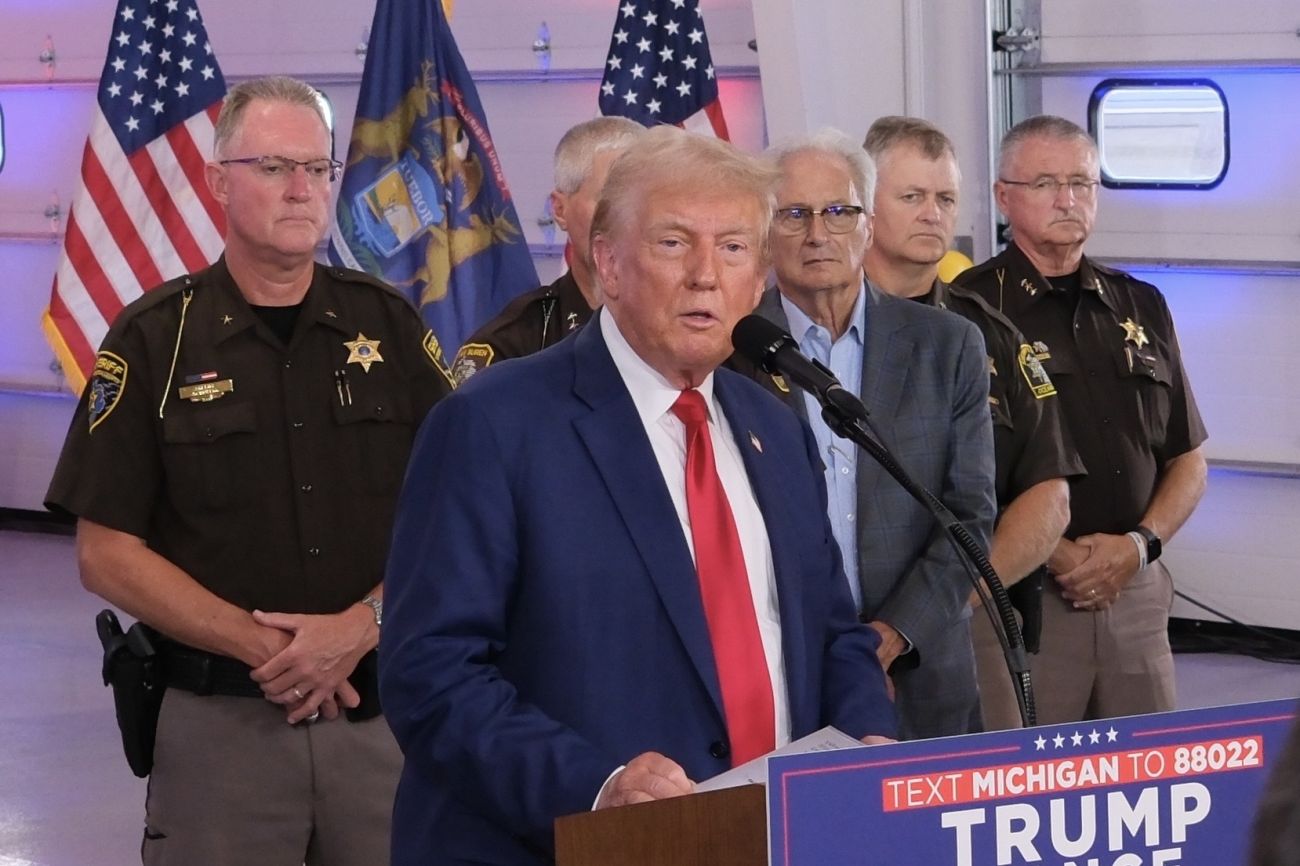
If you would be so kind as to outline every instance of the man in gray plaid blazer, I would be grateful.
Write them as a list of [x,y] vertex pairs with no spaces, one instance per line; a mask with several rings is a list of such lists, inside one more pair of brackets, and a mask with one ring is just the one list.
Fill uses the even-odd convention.
[[[828,130],[770,153],[781,172],[771,243],[777,287],[764,295],[756,311],[790,331],[804,353],[831,367],[845,387],[861,396],[882,439],[909,474],[940,498],[986,548],[994,519],[994,462],[985,347],[977,327],[955,315],[885,295],[863,279],[862,262],[871,238],[875,170],[868,155],[842,133]],[[826,471],[830,517],[862,618],[881,634],[880,660],[893,679],[902,737],[912,739],[965,733],[980,730],[979,702],[969,628],[970,583],[947,539],[932,517],[871,459],[829,432],[812,397],[791,391],[783,380],[758,373],[759,378],[811,422]]]

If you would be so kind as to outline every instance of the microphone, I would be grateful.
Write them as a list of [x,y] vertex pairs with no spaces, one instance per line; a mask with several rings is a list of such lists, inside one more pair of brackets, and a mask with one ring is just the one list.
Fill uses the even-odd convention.
[[857,396],[844,389],[840,382],[826,367],[802,354],[792,336],[777,325],[757,314],[751,314],[741,319],[732,331],[732,344],[738,353],[770,374],[781,374],[802,389],[813,394],[825,410],[846,416],[846,420],[866,420],[869,413]]

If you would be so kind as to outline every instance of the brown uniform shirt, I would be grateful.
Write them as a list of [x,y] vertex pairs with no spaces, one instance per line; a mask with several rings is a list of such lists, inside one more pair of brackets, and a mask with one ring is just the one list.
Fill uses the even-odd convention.
[[495,317],[476,331],[460,349],[452,365],[453,377],[458,386],[477,372],[500,360],[526,356],[557,343],[591,319],[593,313],[571,273],[567,272],[555,282],[519,296],[513,300]]
[[1089,474],[1072,482],[1069,539],[1094,532],[1123,533],[1137,525],[1149,504],[1166,462],[1199,446],[1207,435],[1185,374],[1170,312],[1159,289],[1128,274],[1082,259],[1077,292],[1063,287],[1070,281],[1057,278],[1057,286],[1042,276],[1013,242],[1002,254],[961,274],[954,283],[973,290],[1008,317],[1028,339],[1058,391],[1065,420]]
[[288,346],[281,343],[246,303],[221,259],[209,269],[166,283],[123,309],[100,348],[95,371],[77,408],[45,505],[136,536],[218,596],[245,609],[330,614],[353,604],[382,579],[394,509],[415,430],[433,403],[452,388],[436,341],[406,299],[367,274],[318,265]]
[[975,324],[983,334],[989,363],[990,385],[989,404],[993,422],[996,472],[996,495],[1000,511],[1019,495],[1040,482],[1054,478],[1067,478],[1085,474],[1084,466],[1061,420],[1055,386],[1031,347],[1010,321],[973,292],[937,281],[929,294],[917,299],[958,314]]

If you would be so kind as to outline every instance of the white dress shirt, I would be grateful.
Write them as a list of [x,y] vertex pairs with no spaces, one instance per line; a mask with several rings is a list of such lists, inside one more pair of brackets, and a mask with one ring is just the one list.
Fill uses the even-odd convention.
[[[781,625],[775,583],[774,567],[765,522],[755,497],[737,441],[713,394],[713,376],[711,372],[697,389],[704,398],[709,415],[709,428],[718,473],[737,527],[767,667],[773,687],[776,747],[786,745],[791,738],[789,705],[781,639]],[[693,560],[695,555],[686,498],[686,450],[685,425],[670,409],[682,393],[634,352],[606,309],[598,314],[603,337],[616,367],[633,400],[657,460]],[[748,436],[742,447],[760,447]]]

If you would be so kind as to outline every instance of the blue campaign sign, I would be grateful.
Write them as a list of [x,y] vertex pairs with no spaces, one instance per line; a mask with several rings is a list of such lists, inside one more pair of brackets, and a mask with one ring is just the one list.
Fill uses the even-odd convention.
[[1087,722],[773,758],[768,763],[769,844],[772,866],[815,866],[887,863],[891,866],[1015,866],[1034,863],[1055,866],[1232,866],[1245,863],[1253,814],[1271,765],[1284,744],[1300,702],[1287,700]]

